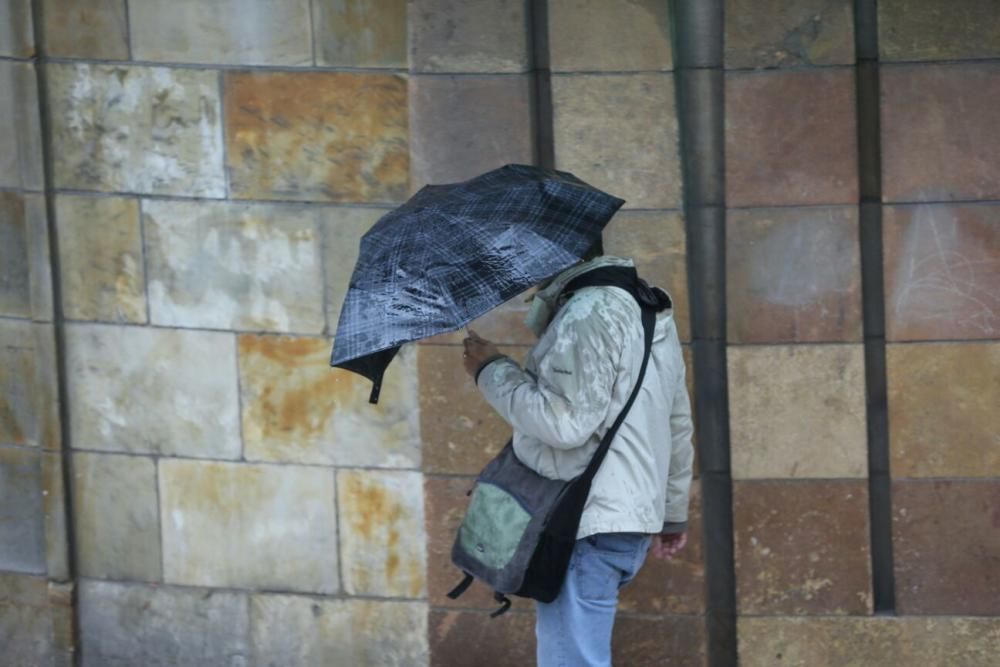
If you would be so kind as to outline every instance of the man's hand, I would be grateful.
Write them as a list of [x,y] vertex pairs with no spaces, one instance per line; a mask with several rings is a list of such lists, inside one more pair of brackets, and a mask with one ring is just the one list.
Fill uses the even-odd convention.
[[662,533],[653,536],[651,551],[652,555],[658,559],[669,560],[681,550],[687,543],[687,531],[682,533],[668,534]]
[[470,329],[469,336],[463,340],[464,349],[463,360],[466,371],[474,379],[477,371],[484,362],[491,357],[497,356],[500,354],[497,348],[493,343],[482,338]]

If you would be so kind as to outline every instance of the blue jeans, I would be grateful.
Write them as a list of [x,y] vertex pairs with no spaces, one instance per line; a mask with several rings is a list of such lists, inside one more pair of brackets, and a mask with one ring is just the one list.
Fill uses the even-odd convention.
[[539,667],[605,667],[611,665],[611,640],[619,589],[631,581],[643,564],[651,542],[651,535],[635,533],[604,533],[581,539],[576,542],[564,584],[557,599],[551,603],[536,603],[537,663]]

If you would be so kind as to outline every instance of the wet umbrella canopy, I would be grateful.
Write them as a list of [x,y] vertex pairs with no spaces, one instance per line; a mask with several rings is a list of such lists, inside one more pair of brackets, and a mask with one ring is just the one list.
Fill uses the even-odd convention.
[[377,402],[384,371],[402,344],[457,329],[527,289],[577,262],[600,236],[600,232],[624,201],[594,188],[570,174],[523,165],[509,165],[462,183],[426,186],[402,206],[381,218],[361,239],[360,252],[340,316],[330,365],[356,372],[374,381],[370,402]]

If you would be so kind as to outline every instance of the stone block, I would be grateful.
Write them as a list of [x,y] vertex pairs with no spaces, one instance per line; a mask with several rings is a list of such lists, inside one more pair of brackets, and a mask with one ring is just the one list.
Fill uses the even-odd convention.
[[892,65],[881,68],[881,131],[883,200],[889,202],[914,202],[989,199],[1000,199],[1000,133],[996,133],[996,110],[1000,104],[1000,62],[936,65]]
[[54,156],[55,187],[78,190],[121,191],[152,194],[224,197],[226,192],[224,173],[218,74],[210,71],[149,67],[54,63],[46,65],[52,121],[53,144],[59,147]]
[[858,198],[855,87],[853,71],[848,69],[819,69],[812,71],[727,73],[725,87],[726,105],[726,202],[733,207],[833,204],[855,204]]
[[634,1],[628,0],[555,0],[548,3],[549,45],[550,64],[553,71],[637,71],[670,70],[672,66],[670,12],[667,4],[653,0]]
[[466,76],[416,75],[410,78],[411,92],[410,116],[412,155],[411,171],[413,189],[428,185],[463,181],[509,163],[534,163],[533,77],[529,75],[515,76]]
[[485,401],[462,365],[462,348],[458,346],[421,345],[418,351],[418,364],[421,436],[423,444],[423,470],[428,473],[477,475],[486,463],[501,450],[512,434],[511,428]]
[[53,664],[52,620],[49,608],[45,578],[18,574],[0,573],[0,645],[3,649],[4,667],[36,667]]
[[171,326],[309,333],[321,333],[325,326],[319,211],[295,207],[264,204],[152,201],[143,203],[151,322]]
[[7,316],[45,321],[52,321],[52,300],[47,221],[44,198],[39,194],[8,192],[0,192],[0,316]]
[[66,514],[65,491],[63,475],[63,461],[61,452],[42,452],[42,488],[45,534],[46,571],[50,580],[66,582],[71,580],[68,561],[69,557],[68,526]]
[[973,339],[995,339],[1000,332],[1000,227],[997,223],[1000,205],[918,204],[910,206],[886,206],[883,213],[883,248],[887,338],[891,340]]
[[997,567],[997,555],[1000,551],[1000,480],[993,478],[980,480],[894,480],[892,488],[894,566],[897,610],[902,614],[928,615],[932,614],[1000,616],[1000,571]]
[[72,406],[71,423],[75,448],[93,450],[218,458],[237,458],[240,454],[236,351],[234,336],[223,333],[81,324],[67,325],[68,397]]
[[144,323],[146,319],[145,276],[138,201],[132,199],[59,195],[56,201],[56,219],[59,236],[60,267],[62,282],[63,311],[66,317],[73,319]]
[[342,307],[359,254],[361,238],[389,209],[335,207],[323,211],[321,222],[321,230],[325,289],[324,293],[327,331],[332,334],[336,332]]
[[614,663],[634,667],[659,667],[665,665],[684,667],[708,667],[708,638],[705,618],[701,616],[678,616],[640,617],[621,615],[616,619],[612,640],[612,655]]
[[528,37],[530,29],[529,5],[522,0],[496,0],[492,2],[467,2],[463,0],[422,0],[418,3],[410,3],[408,19],[410,59],[411,70],[418,72],[491,72],[499,73],[526,72],[531,66]]
[[42,489],[41,452],[26,449],[0,447],[0,570],[30,574],[44,574],[46,570],[44,518]]
[[33,28],[32,20],[31,0],[0,0],[0,56],[19,58],[30,58],[34,53]]
[[673,80],[670,74],[553,76],[552,83],[555,153],[557,168],[571,172],[590,184],[626,200],[626,208],[680,208],[682,183],[678,151],[678,129],[676,117]]
[[658,559],[649,554],[635,579],[621,591],[618,609],[624,612],[633,612],[647,614],[704,614],[706,610],[706,590],[704,544],[700,482],[694,479],[691,487],[688,523],[688,543],[680,553],[670,560]]
[[878,19],[880,56],[883,61],[946,60],[960,60],[1000,57],[1000,5],[990,0],[963,0],[953,3],[941,3],[934,0],[881,0],[878,4]]
[[224,591],[182,589],[166,586],[151,586],[86,580],[81,582],[79,591],[80,645],[84,667],[105,667],[113,665],[142,665],[146,667],[200,667],[208,665],[223,667],[243,667],[249,664],[250,644],[248,601],[244,594]]
[[162,572],[157,494],[156,467],[153,459],[144,457],[82,453],[74,453],[73,458],[73,503],[77,561],[80,575],[87,577],[122,580],[160,581]]
[[536,650],[533,613],[512,612],[495,619],[489,618],[488,612],[465,610],[434,610],[429,613],[428,621],[431,664],[452,667],[520,667],[535,664]]
[[338,591],[337,524],[335,514],[334,476],[331,470],[308,467],[240,464],[173,459],[159,462],[159,481],[163,543],[164,578],[166,582],[192,585],[328,593]]
[[763,617],[741,616],[738,620],[739,663],[745,667],[772,667],[777,664],[789,667],[812,667],[818,665],[831,667],[914,665],[947,665],[951,667],[983,667],[992,663],[1000,650],[1000,621],[994,618],[928,617]]
[[424,529],[423,482],[421,473],[404,471],[337,470],[337,501],[344,591],[349,594],[390,597],[421,598],[426,595],[426,554]]
[[727,68],[762,68],[822,65],[854,64],[854,18],[851,0],[736,0],[727,3],[725,10],[725,63]]
[[373,406],[368,403],[372,382],[354,373],[329,367],[330,339],[244,335],[239,338],[242,418],[245,456],[248,460],[357,466],[419,468],[421,447],[417,384],[416,349],[404,348],[388,367],[379,404]]
[[281,595],[254,595],[250,607],[254,664],[264,667],[280,667],[317,665],[368,667],[415,667],[428,664],[427,609],[425,602],[409,602],[341,599],[337,600]]
[[[55,57],[113,60],[124,60],[129,58],[127,15],[125,0],[41,0],[47,55]],[[134,10],[142,11],[145,7],[155,3],[139,2]]]
[[340,202],[394,202],[404,199],[408,190],[409,163],[406,78],[395,74],[343,72],[227,72],[224,77],[227,155],[232,195],[239,198],[335,201]]
[[732,472],[735,479],[768,478],[859,478],[867,476],[867,452],[864,355],[862,345],[804,345],[793,346],[729,347],[728,354]]
[[733,490],[736,597],[740,614],[871,614],[872,607],[867,480],[811,480],[807,481],[738,481]]
[[59,449],[60,443],[54,333],[51,325],[12,320],[0,320],[0,444],[4,444]]
[[862,336],[860,252],[857,207],[823,207],[787,208],[731,210],[727,216],[726,247],[726,293],[728,341],[738,343],[860,341]]
[[674,315],[679,337],[683,341],[690,340],[686,252],[686,235],[683,217],[677,212],[622,211],[616,215],[605,229],[603,235],[603,246],[606,254],[633,258],[640,276],[652,285],[660,286],[669,293],[673,302]]
[[312,64],[309,0],[289,0],[261,3],[254,0],[217,0],[207,3],[200,0],[174,0],[170,3],[139,2],[129,6],[132,51],[135,59],[145,61],[203,63],[235,65],[266,65],[299,66]]
[[502,346],[520,346],[534,345],[538,340],[534,333],[527,327],[524,321],[530,309],[530,297],[533,287],[475,319],[459,330],[441,334],[418,341],[422,345],[460,345],[466,336],[466,328],[474,331],[484,338]]
[[323,66],[386,68],[407,68],[407,4],[405,0],[315,0],[312,4],[312,18],[317,64]]
[[43,176],[41,136],[36,76],[33,64],[7,61],[0,61],[0,90],[6,91],[0,98],[0,187],[39,190],[43,189]]
[[889,345],[887,349],[888,401],[892,475],[894,479],[913,477],[1000,477],[1000,454],[996,408],[1000,403],[1000,382],[996,376],[1000,364],[1000,343],[979,343],[961,343]]

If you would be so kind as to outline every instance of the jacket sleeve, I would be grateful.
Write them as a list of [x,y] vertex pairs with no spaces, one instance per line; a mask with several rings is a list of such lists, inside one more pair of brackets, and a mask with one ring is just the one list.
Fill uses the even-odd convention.
[[693,426],[690,403],[686,385],[686,371],[682,363],[682,370],[678,378],[670,417],[671,449],[670,466],[667,486],[663,533],[683,533],[687,528],[687,523],[690,487],[692,476],[694,453],[692,443]]
[[595,300],[591,299],[582,304],[572,300],[565,306],[544,334],[539,346],[547,351],[538,361],[537,377],[523,369],[510,358],[504,357],[489,364],[479,373],[477,385],[489,404],[519,433],[530,436],[554,448],[570,449],[584,445],[606,419],[623,345],[612,332]]

